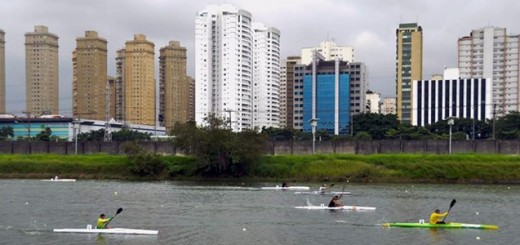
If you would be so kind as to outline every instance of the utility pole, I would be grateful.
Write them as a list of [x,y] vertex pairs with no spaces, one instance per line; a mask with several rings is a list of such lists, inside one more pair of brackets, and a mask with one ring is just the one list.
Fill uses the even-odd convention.
[[26,114],[27,122],[27,140],[30,141],[31,128],[30,119],[31,113],[27,111],[24,111],[22,112]]
[[107,78],[106,87],[106,96],[105,100],[106,102],[106,106],[105,117],[106,121],[104,129],[104,142],[111,142],[112,140],[111,134],[110,130],[111,130],[109,122],[110,118],[110,87],[108,79]]
[[496,115],[496,104],[493,104],[493,123],[492,128],[493,126],[492,131],[492,140],[495,140],[495,131]]

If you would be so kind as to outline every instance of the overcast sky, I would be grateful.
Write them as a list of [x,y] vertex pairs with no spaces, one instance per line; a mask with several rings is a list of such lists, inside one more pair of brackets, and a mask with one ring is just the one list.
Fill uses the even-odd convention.
[[400,23],[418,22],[423,29],[423,78],[430,78],[431,74],[442,73],[444,66],[457,67],[457,39],[470,34],[471,30],[489,26],[506,27],[509,34],[520,34],[520,1],[502,0],[326,0],[228,0],[224,1],[198,0],[0,0],[0,28],[6,32],[6,69],[7,113],[20,114],[25,108],[25,88],[24,33],[33,31],[35,25],[46,25],[50,32],[59,36],[60,114],[71,115],[72,83],[72,52],[76,46],[75,38],[84,36],[85,30],[95,30],[108,41],[108,75],[115,75],[115,52],[137,33],[145,34],[149,40],[155,43],[156,59],[160,48],[166,46],[170,40],[177,40],[188,49],[188,74],[194,77],[194,22],[196,13],[204,9],[206,5],[229,3],[252,13],[253,20],[278,28],[281,32],[281,56],[300,55],[300,48],[317,46],[328,38],[340,46],[350,46],[354,48],[356,61],[365,62],[369,71],[369,88],[385,97],[395,96],[395,31]]

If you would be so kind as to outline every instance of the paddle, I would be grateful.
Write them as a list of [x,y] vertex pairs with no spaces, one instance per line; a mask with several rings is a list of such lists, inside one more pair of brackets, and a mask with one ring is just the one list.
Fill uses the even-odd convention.
[[448,215],[451,209],[455,204],[456,203],[456,199],[453,199],[450,204],[450,206],[447,212],[446,217],[445,215],[442,221],[443,223],[444,221]]
[[113,221],[113,217],[114,218],[120,213],[123,211],[123,208],[118,208],[115,215],[105,224],[105,226],[106,228],[111,221],[112,219]]
[[342,199],[345,188],[345,184],[344,186],[343,184],[340,196],[338,197],[338,201],[342,200],[341,201],[341,204],[343,204],[343,203]]

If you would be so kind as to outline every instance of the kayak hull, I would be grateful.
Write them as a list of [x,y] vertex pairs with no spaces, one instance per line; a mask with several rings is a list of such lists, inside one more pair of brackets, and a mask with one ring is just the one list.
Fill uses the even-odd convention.
[[356,206],[348,206],[334,207],[330,207],[323,205],[319,206],[309,205],[307,206],[296,206],[295,208],[299,209],[318,210],[341,210],[360,211],[372,211],[376,210],[376,207],[372,207]]
[[323,193],[318,191],[310,191],[308,192],[295,192],[295,194],[306,195],[338,195],[349,195],[352,193],[350,192],[327,192]]
[[465,228],[474,229],[490,229],[495,230],[499,228],[499,227],[495,225],[481,224],[475,224],[459,223],[453,222],[445,224],[440,224],[418,223],[400,223],[396,222],[398,223],[384,223],[383,226],[388,227],[393,227],[414,228],[450,228],[461,229]]
[[152,230],[134,229],[120,228],[98,229],[75,229],[65,228],[63,229],[56,229],[52,230],[55,232],[68,233],[94,233],[98,234],[102,233],[107,234],[126,234],[145,235],[154,235],[158,234],[158,230]]
[[74,182],[77,180],[75,179],[56,179],[58,180],[54,179],[43,179],[40,181],[53,182]]
[[292,186],[286,187],[276,186],[274,187],[261,187],[262,190],[309,190],[310,188],[311,187],[305,186]]

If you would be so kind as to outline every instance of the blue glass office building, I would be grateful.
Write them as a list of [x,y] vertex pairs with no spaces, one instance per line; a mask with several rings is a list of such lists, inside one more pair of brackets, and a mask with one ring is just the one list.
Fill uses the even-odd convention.
[[[316,88],[314,88],[316,92],[315,118],[319,119],[317,126],[317,131],[325,130],[330,134],[348,134],[350,126],[350,76],[347,71],[342,71],[341,66],[340,69],[335,69],[334,62],[322,62],[317,66],[316,75]],[[313,78],[312,73],[308,69],[303,78],[303,132],[312,132],[312,128],[310,122],[313,116],[313,98]],[[340,62],[342,64],[346,65],[346,62]],[[338,78],[336,82],[336,77]]]

